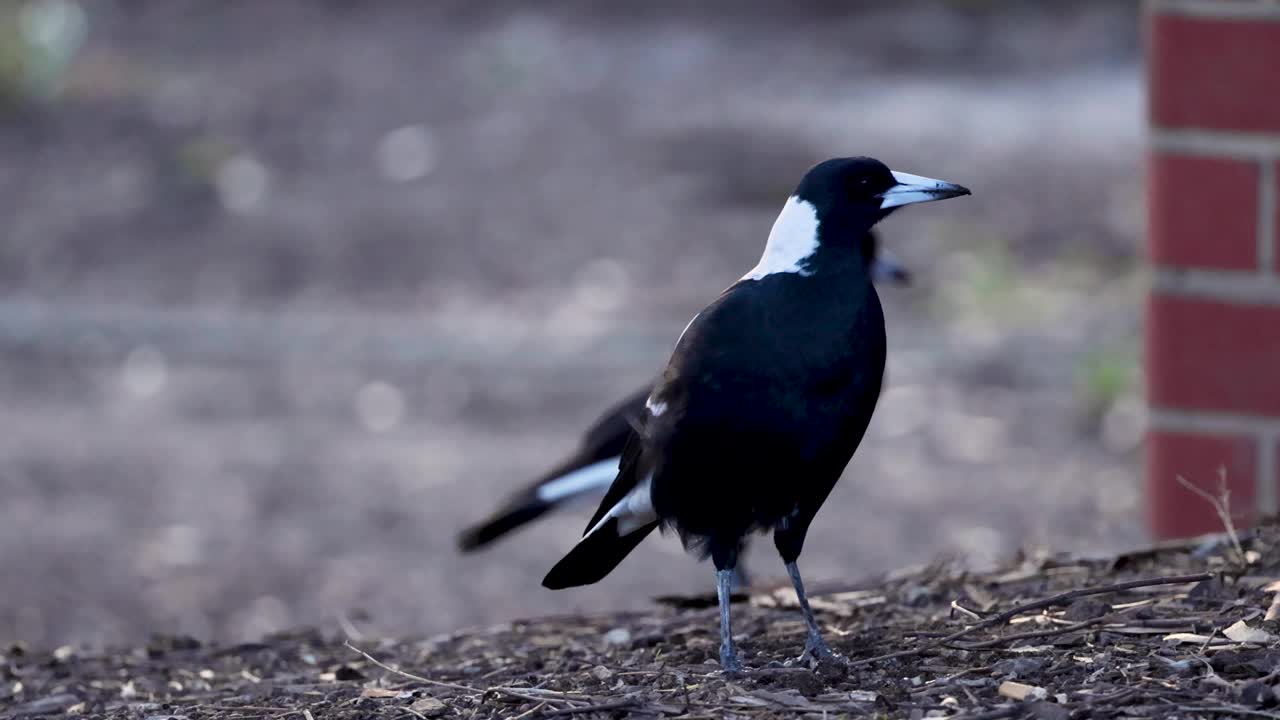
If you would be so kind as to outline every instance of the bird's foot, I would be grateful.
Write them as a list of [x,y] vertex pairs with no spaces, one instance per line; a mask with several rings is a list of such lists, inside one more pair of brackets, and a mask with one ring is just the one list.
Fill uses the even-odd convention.
[[822,665],[832,665],[838,667],[846,667],[849,661],[843,656],[833,651],[820,638],[815,640],[811,639],[806,642],[805,649],[799,657],[788,662],[788,666],[801,666],[816,669]]
[[731,647],[726,647],[722,646],[720,652],[720,662],[722,670],[726,676],[737,676],[745,673],[745,667],[736,651]]

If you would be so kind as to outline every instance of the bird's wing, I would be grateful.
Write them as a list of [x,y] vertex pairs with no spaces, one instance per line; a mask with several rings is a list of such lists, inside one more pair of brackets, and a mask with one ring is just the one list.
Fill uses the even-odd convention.
[[632,431],[623,450],[618,473],[584,531],[584,536],[588,533],[619,503],[638,486],[642,477],[643,443],[638,433]]
[[[691,321],[678,340],[665,372],[638,407],[638,417],[631,421],[633,429],[622,452],[618,474],[587,527],[585,532],[590,532],[612,509],[638,487],[652,474],[661,455],[660,449],[672,434],[684,414],[687,403],[689,348],[698,343],[693,339],[701,334],[701,326],[719,313],[724,302],[739,285],[734,285]],[[641,399],[638,394],[630,400]]]
[[683,410],[684,403],[683,380],[675,370],[675,358],[679,356],[679,342],[676,353],[665,374],[646,396],[634,419],[628,417],[631,427],[627,442],[622,451],[618,473],[585,531],[590,532],[613,508],[643,483],[653,472],[660,453],[655,451],[669,434],[673,421]]

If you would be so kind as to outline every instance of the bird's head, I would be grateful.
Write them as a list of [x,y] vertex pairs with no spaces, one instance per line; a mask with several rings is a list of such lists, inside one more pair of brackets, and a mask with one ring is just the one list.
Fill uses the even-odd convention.
[[[774,224],[760,262],[742,279],[755,281],[777,273],[813,274],[822,263],[819,257],[823,248],[859,249],[865,251],[860,244],[875,224],[901,206],[971,194],[966,188],[947,182],[891,170],[873,158],[855,157],[828,160],[816,165],[804,176]],[[875,272],[875,267],[864,263],[863,267]]]
[[906,205],[932,201],[971,194],[967,188],[948,182],[892,170],[879,161],[868,157],[829,159],[815,166],[803,177],[794,194],[798,200],[810,203],[826,239],[849,242],[848,238],[859,238],[876,223],[898,208]]

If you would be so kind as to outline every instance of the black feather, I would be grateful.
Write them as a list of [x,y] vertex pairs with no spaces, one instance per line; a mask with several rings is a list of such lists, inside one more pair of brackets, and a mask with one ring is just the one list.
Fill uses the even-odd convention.
[[635,547],[657,527],[658,523],[653,522],[622,536],[617,535],[618,518],[610,518],[599,529],[585,537],[549,571],[542,583],[544,587],[555,590],[595,583],[603,578],[617,566]]

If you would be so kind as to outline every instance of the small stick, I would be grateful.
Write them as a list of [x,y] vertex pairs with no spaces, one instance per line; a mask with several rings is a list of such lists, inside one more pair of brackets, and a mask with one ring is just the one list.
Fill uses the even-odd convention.
[[980,630],[1003,623],[1020,614],[1061,604],[1082,597],[1109,593],[1138,588],[1172,584],[1182,584],[1206,580],[1213,577],[1213,573],[1199,573],[1185,575],[1157,577],[1149,579],[1129,581],[1090,588],[1082,588],[1062,593],[1040,600],[1016,606],[1003,612],[993,615],[982,621],[946,636],[922,644],[916,648],[893,652],[849,662],[847,667],[855,667],[891,659],[914,656],[962,638]]
[[543,716],[568,715],[601,711],[605,711],[616,710],[630,707],[636,704],[633,699],[628,698],[620,700],[591,705],[568,707],[545,711]]
[[[1205,653],[1212,643],[1213,639],[1218,633],[1218,627],[1213,627],[1207,638],[1198,651],[1198,654],[1202,660]],[[1206,659],[1205,664],[1209,667],[1211,674],[1213,671],[1211,664]]]
[[448,688],[474,694],[479,694],[483,691],[468,686],[433,680],[404,671],[381,662],[365,651],[352,645],[348,640],[343,643],[348,648],[356,652],[375,665],[385,670],[412,680],[434,686]]
[[1172,708],[1176,711],[1182,713],[1223,713],[1227,714],[1280,719],[1280,714],[1251,709],[1240,706],[1207,706],[1182,705]]
[[966,668],[957,671],[943,677],[939,677],[928,681],[921,687],[910,691],[912,694],[916,694],[933,691],[937,689],[939,685],[944,685],[966,675],[991,671],[994,666],[986,665],[986,666]]
[[958,600],[952,600],[950,606],[953,612],[953,613],[958,612],[976,621],[982,620],[982,616],[976,612],[960,604]]
[[1103,623],[1110,619],[1106,617],[1100,617],[1046,630],[1021,632],[984,641],[960,644],[956,646],[965,650],[981,649],[993,647],[1018,640],[1042,638],[1058,636]]
[[[363,650],[354,646],[349,642],[344,642],[346,647],[358,653],[375,665],[387,671],[415,681],[430,685],[452,689],[483,697],[489,693],[498,693],[533,702],[544,702],[550,700],[580,700],[585,699],[570,694],[552,690],[537,688],[513,688],[501,686],[495,686],[483,690],[464,685],[433,680],[407,672],[381,662]],[[542,695],[538,697],[531,694]]]
[[1231,542],[1239,563],[1246,564],[1246,557],[1230,514],[1230,493],[1226,485],[1226,467],[1219,467],[1219,496],[1216,497],[1192,484],[1180,475],[1175,476],[1175,480],[1186,489],[1192,492],[1210,504],[1219,518]]

